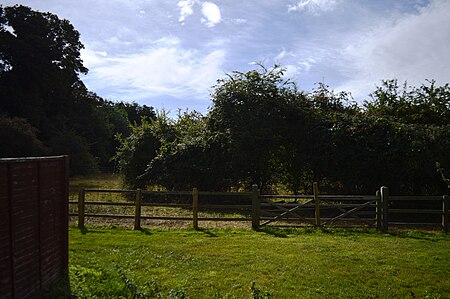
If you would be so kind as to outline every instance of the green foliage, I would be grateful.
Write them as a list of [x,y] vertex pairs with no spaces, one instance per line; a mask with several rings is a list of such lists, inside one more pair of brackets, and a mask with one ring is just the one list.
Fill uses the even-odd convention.
[[50,150],[38,139],[38,130],[27,122],[25,119],[15,117],[11,118],[0,114],[0,138],[2,145],[0,148],[0,157],[8,158],[13,157],[40,156],[47,154]]
[[141,178],[141,177],[151,160],[155,157],[163,142],[159,137],[165,133],[166,124],[159,118],[155,120],[148,121],[144,118],[142,121],[141,125],[131,125],[131,135],[123,139],[122,135],[117,135],[117,139],[120,145],[114,158],[118,168],[124,176],[124,184],[132,189],[145,187],[146,183]]
[[231,179],[244,185],[247,189],[256,182],[263,190],[274,179],[276,165],[274,161],[277,152],[282,143],[284,131],[287,126],[285,116],[288,108],[286,94],[290,94],[295,87],[283,78],[285,69],[275,66],[269,70],[261,66],[261,70],[253,70],[246,73],[234,72],[224,79],[219,80],[212,95],[213,104],[209,114],[208,124],[211,131],[217,131],[225,134],[229,139],[229,146],[231,170]]
[[83,175],[91,173],[96,171],[98,161],[95,158],[91,153],[87,140],[70,129],[65,128],[61,128],[54,131],[48,143],[52,149],[52,153],[58,155],[70,155],[70,175],[79,174]]

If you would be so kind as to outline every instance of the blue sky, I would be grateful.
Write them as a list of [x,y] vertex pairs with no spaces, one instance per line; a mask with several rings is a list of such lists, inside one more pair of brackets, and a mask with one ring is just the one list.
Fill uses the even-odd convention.
[[24,4],[40,11],[49,11],[69,20],[81,34],[81,41],[86,46],[81,55],[90,72],[81,78],[90,90],[107,99],[133,101],[176,112],[177,108],[195,110],[206,113],[211,103],[210,94],[216,80],[235,70],[244,72],[256,67],[254,62],[260,62],[269,67],[276,62],[287,68],[287,74],[302,90],[311,91],[316,82],[323,82],[336,91],[350,91],[357,102],[362,103],[382,80],[395,78],[410,85],[419,85],[427,79],[435,79],[439,85],[450,81],[450,0],[433,0],[429,1],[411,0],[240,0],[205,1],[195,0],[84,0],[71,1],[49,0],[41,1],[33,0],[13,1],[5,0],[2,5]]

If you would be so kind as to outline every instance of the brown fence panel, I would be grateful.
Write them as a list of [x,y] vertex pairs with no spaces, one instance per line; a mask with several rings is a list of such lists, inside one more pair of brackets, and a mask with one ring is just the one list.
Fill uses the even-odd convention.
[[44,289],[64,276],[67,272],[68,261],[67,256],[68,225],[67,208],[68,197],[67,156],[58,157],[15,159],[0,159],[0,252],[0,298],[34,298]]
[[0,293],[2,298],[11,298],[13,293],[12,284],[12,260],[10,228],[10,208],[8,194],[8,164],[0,164]]

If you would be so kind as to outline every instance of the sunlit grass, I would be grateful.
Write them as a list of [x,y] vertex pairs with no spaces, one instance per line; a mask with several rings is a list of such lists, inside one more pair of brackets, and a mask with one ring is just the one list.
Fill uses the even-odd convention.
[[[269,294],[275,298],[447,298],[450,293],[450,236],[440,233],[405,232],[396,234],[379,234],[372,230],[349,230],[283,229],[271,228],[258,232],[244,229],[192,230],[159,230],[155,229],[139,231],[93,228],[82,231],[71,227],[70,232],[70,281],[73,294],[81,298],[97,297],[106,298],[122,297],[178,298],[254,298],[258,291],[260,295]],[[256,287],[251,291],[252,281]]]

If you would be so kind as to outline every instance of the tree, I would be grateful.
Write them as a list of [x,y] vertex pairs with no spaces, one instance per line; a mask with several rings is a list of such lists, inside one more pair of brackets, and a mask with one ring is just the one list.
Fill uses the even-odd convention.
[[47,154],[50,150],[37,138],[37,129],[32,126],[24,119],[15,117],[11,118],[4,115],[0,114],[0,138],[2,145],[0,148],[0,157],[7,158],[14,157],[41,156]]
[[379,148],[375,151],[389,172],[385,174],[382,183],[391,187],[396,193],[419,194],[431,194],[442,190],[439,177],[435,170],[435,162],[439,160],[446,169],[450,162],[447,156],[450,149],[450,144],[448,140],[450,124],[450,109],[449,105],[450,99],[450,89],[448,84],[437,88],[434,81],[429,81],[427,85],[407,88],[406,83],[400,88],[396,80],[384,81],[372,95],[372,101],[365,104],[367,118],[374,119],[375,123],[382,124],[385,129],[383,139],[379,139],[379,144],[383,144],[383,148]]
[[269,186],[269,182],[275,178],[276,163],[274,163],[286,125],[285,116],[287,107],[285,93],[294,86],[284,79],[284,69],[278,66],[268,69],[261,66],[261,70],[253,70],[246,73],[236,72],[228,74],[227,78],[219,80],[212,94],[213,105],[209,113],[208,127],[213,132],[221,132],[229,137],[229,148],[231,168],[231,179],[237,184],[242,184],[248,188],[256,182],[262,190]]
[[166,140],[158,152],[157,156],[153,158],[143,176],[149,184],[158,184],[170,189],[186,190],[195,187],[205,190],[225,190],[229,188],[230,183],[227,179],[229,161],[225,144],[227,140],[224,135],[219,132],[210,132],[207,126],[207,118],[198,112],[179,111],[177,119],[172,124],[173,131],[175,136],[174,140]]
[[84,47],[79,40],[79,34],[67,20],[60,20],[55,14],[37,12],[32,10],[28,7],[18,5],[10,7],[0,7],[0,59],[2,67],[0,74],[0,109],[8,114],[27,118],[35,127],[40,127],[47,116],[62,109],[69,100],[73,85],[82,85],[78,74],[87,72],[80,57],[80,50]]
[[35,11],[27,7],[19,5],[7,7],[0,6],[0,111],[11,117],[21,117],[36,129],[37,138],[50,148],[48,154],[70,154],[73,173],[91,171],[98,166],[110,166],[110,159],[115,153],[117,143],[114,136],[120,133],[124,138],[130,134],[129,123],[140,122],[141,116],[154,117],[153,108],[136,104],[116,104],[106,101],[94,93],[87,90],[78,75],[87,73],[80,56],[80,51],[84,47],[79,39],[80,35],[67,20],[60,19],[54,14]]

